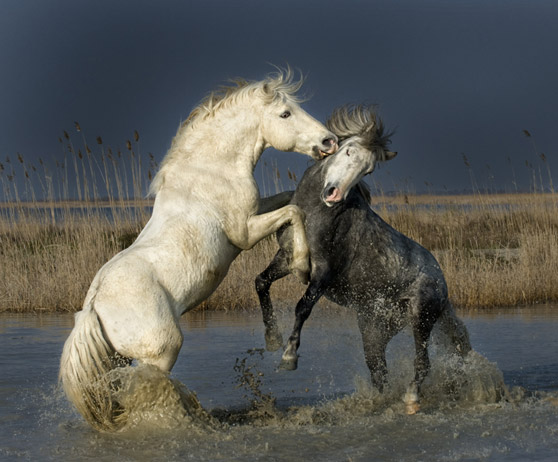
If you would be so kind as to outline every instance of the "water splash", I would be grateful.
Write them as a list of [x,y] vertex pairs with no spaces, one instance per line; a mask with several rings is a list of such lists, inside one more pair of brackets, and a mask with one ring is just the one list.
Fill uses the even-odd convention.
[[247,351],[245,356],[236,359],[233,369],[236,373],[236,388],[241,388],[246,392],[242,397],[250,402],[246,409],[234,409],[230,410],[218,409],[213,410],[212,414],[221,422],[231,425],[254,425],[256,426],[276,424],[284,418],[282,411],[277,408],[275,396],[270,392],[266,393],[262,391],[265,378],[265,374],[260,369],[256,359],[263,360],[265,351],[264,349],[253,348]]
[[[400,353],[391,368],[386,389],[381,393],[371,385],[369,378],[358,375],[354,378],[354,391],[335,398],[322,398],[320,401],[305,405],[278,406],[274,393],[262,391],[266,388],[266,376],[260,369],[259,361],[264,361],[265,351],[261,349],[248,350],[244,357],[237,358],[234,368],[236,375],[236,387],[245,390],[244,398],[248,401],[247,407],[238,409],[215,409],[210,412],[219,421],[229,425],[238,426],[295,428],[303,426],[344,425],[358,418],[379,417],[388,420],[400,416],[407,416],[402,398],[406,387],[413,373],[413,362],[407,351]],[[432,370],[424,384],[421,398],[422,414],[441,412],[455,408],[465,409],[481,406],[489,406],[518,400],[521,393],[512,393],[505,384],[502,373],[495,364],[489,361],[477,352],[473,351],[463,359],[459,355],[442,354],[438,353],[432,359]]]
[[111,381],[118,384],[114,392],[114,398],[124,410],[120,418],[125,424],[120,431],[126,433],[148,430],[164,431],[185,428],[202,432],[212,431],[219,428],[220,424],[203,408],[196,395],[180,382],[171,378],[155,366],[141,365],[118,368],[111,371]]

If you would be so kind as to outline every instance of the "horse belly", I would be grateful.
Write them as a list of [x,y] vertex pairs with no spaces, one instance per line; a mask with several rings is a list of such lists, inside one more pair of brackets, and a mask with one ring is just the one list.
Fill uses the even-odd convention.
[[232,261],[238,256],[240,250],[229,242],[224,233],[220,232],[211,236],[205,236],[204,244],[193,247],[187,244],[184,250],[184,259],[180,272],[171,274],[173,283],[176,289],[177,300],[179,304],[180,315],[194,308],[210,296],[216,290],[227,274]]

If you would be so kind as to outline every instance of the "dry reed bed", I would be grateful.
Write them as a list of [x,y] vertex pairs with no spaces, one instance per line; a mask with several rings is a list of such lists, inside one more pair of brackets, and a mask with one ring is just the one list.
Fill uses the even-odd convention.
[[558,300],[558,194],[478,194],[469,196],[409,196],[379,201],[375,209],[397,229],[416,240],[432,251],[438,259],[447,279],[451,297],[456,305],[465,308],[478,308],[519,305]]
[[[468,309],[518,305],[558,300],[558,194],[512,194],[508,195],[441,196],[401,196],[394,198],[377,198],[373,205],[375,210],[396,228],[419,242],[434,253],[444,270],[453,302],[460,307]],[[112,207],[110,215],[95,207],[76,209],[67,204],[60,208],[24,205],[0,208],[0,311],[76,311],[80,308],[88,287],[99,268],[116,253],[131,243],[148,218],[148,211],[141,207]],[[201,308],[231,310],[257,307],[257,300],[253,282],[256,275],[267,266],[277,248],[274,238],[262,242],[250,251],[242,253],[232,266],[224,282]],[[272,296],[284,302],[295,303],[305,289],[294,278],[290,277],[273,285]]]
[[[0,311],[76,311],[80,308],[86,292],[97,270],[115,254],[130,244],[148,219],[151,202],[130,199],[145,196],[153,173],[158,167],[153,154],[144,156],[140,149],[140,137],[136,130],[123,149],[111,150],[99,136],[90,145],[77,121],[73,136],[64,131],[59,139],[64,156],[52,164],[38,159],[39,165],[29,162],[20,154],[0,162],[0,184],[3,201],[0,205]],[[394,227],[422,244],[436,255],[446,275],[452,299],[456,305],[465,308],[479,308],[516,305],[558,300],[558,197],[555,193],[548,163],[544,154],[538,153],[533,142],[535,158],[540,160],[539,164],[526,163],[533,193],[521,194],[477,194],[466,196],[445,196],[401,194],[394,197],[376,196],[373,205],[375,210]],[[269,263],[278,246],[271,237],[238,257],[221,286],[202,306],[206,309],[239,309],[257,306],[253,279]],[[305,288],[290,276],[272,286],[272,297],[294,304]],[[262,171],[264,192],[282,189],[277,166]],[[462,156],[472,179],[472,189],[477,191],[468,159]],[[548,175],[548,188],[542,183],[545,169]],[[289,172],[290,181],[296,182],[296,177]],[[533,141],[530,132],[524,131],[525,136]]]

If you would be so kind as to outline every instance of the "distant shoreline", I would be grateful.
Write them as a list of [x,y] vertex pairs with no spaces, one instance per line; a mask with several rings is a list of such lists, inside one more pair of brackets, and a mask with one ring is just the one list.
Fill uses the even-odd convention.
[[[523,202],[527,199],[537,198],[558,201],[558,192],[538,192],[534,193],[526,192],[511,193],[507,192],[485,193],[465,193],[461,194],[445,193],[434,194],[430,193],[416,193],[395,192],[386,194],[373,195],[371,202],[374,207],[384,203],[397,205],[422,204],[430,204],[437,203],[441,204],[502,203],[504,198],[513,203]],[[74,200],[0,201],[0,209],[17,208],[48,208],[52,207],[89,208],[126,207],[152,207],[155,199],[149,198],[140,199],[120,199]]]
[[18,208],[27,209],[34,208],[38,209],[59,208],[92,208],[129,207],[152,207],[155,199],[126,199],[122,200],[116,199],[111,200],[107,199],[101,199],[96,201],[62,200],[64,201],[22,201],[0,202],[0,209],[11,209]]
[[[449,195],[448,196],[402,194],[395,196],[378,195],[372,198],[372,208],[387,222],[431,251],[438,260],[447,280],[451,299],[458,308],[472,310],[526,305],[558,301],[558,194],[540,193]],[[99,200],[93,201],[48,201],[0,203],[0,252],[3,261],[0,267],[0,312],[38,313],[43,312],[74,312],[80,309],[89,286],[99,268],[115,254],[131,244],[150,217],[151,199]],[[254,279],[270,262],[277,249],[276,240],[272,237],[262,241],[251,250],[241,253],[233,263],[227,276],[215,293],[201,305],[203,310],[238,310],[259,306],[254,288]],[[291,276],[273,285],[272,298],[294,304],[306,289]]]

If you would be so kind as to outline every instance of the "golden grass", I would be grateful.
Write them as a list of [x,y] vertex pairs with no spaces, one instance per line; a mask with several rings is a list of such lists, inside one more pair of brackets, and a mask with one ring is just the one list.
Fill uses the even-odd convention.
[[[151,154],[146,162],[139,154],[139,135],[134,131],[134,144],[126,142],[127,150],[115,153],[103,147],[101,137],[96,140],[101,152],[93,153],[76,123],[83,142],[82,150],[74,148],[70,136],[64,132],[65,160],[52,170],[41,161],[39,169],[28,163],[19,154],[16,161],[0,162],[0,180],[4,201],[0,203],[0,311],[75,311],[80,309],[87,290],[98,269],[115,254],[131,244],[148,219],[151,201],[129,199],[144,196],[152,171],[157,167]],[[451,196],[401,194],[391,197],[374,197],[373,207],[387,222],[433,252],[444,270],[453,302],[459,307],[471,309],[528,304],[558,300],[558,194],[550,187],[550,193],[539,193],[544,190],[542,183],[531,194],[479,194]],[[258,307],[253,280],[269,263],[278,248],[274,238],[269,238],[238,257],[221,286],[201,307],[205,309],[240,309]],[[294,304],[305,288],[290,276],[272,286],[272,298]],[[271,183],[280,177],[272,172]]]
[[558,300],[558,203],[558,194],[479,194],[468,196],[409,196],[380,201],[375,207],[392,226],[420,243],[433,252],[439,261],[447,280],[451,297],[455,305],[466,308],[480,308],[519,305]]
[[[502,195],[448,196],[413,196],[376,199],[373,206],[389,223],[433,252],[444,270],[453,302],[460,308],[482,308],[519,305],[558,300],[558,194],[507,194]],[[27,205],[19,210],[19,218],[9,217],[4,207],[0,223],[0,252],[2,259],[0,270],[0,311],[74,311],[80,309],[85,294],[97,270],[116,253],[131,243],[146,221],[149,213],[134,213],[131,208],[111,211],[118,219],[110,219],[96,208],[58,209],[56,225],[50,223],[50,211],[43,209],[30,213]],[[267,266],[277,249],[274,237],[263,241],[250,251],[242,253],[234,263],[220,288],[201,306],[205,309],[240,309],[258,307],[253,278]],[[295,303],[305,289],[292,276],[273,285],[272,296],[284,302]]]
[[0,254],[2,258],[0,269],[0,311],[75,311],[80,308],[87,290],[94,276],[100,267],[116,253],[131,243],[141,228],[141,223],[125,224],[121,221],[118,228],[99,215],[91,214],[83,217],[66,217],[60,224],[54,225],[32,217],[23,218],[16,221],[7,221],[4,217],[0,221]]

